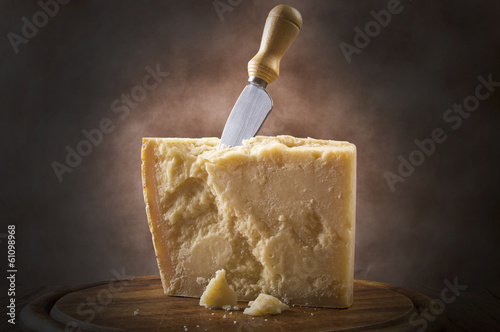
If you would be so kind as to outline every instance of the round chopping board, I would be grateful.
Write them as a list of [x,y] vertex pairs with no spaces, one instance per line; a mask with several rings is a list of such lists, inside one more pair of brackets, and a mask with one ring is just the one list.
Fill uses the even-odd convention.
[[[390,285],[376,282],[356,280],[354,284],[354,303],[349,309],[333,309],[292,306],[281,314],[273,316],[253,317],[243,314],[243,310],[238,311],[210,310],[199,306],[199,299],[167,296],[163,293],[160,277],[156,276],[143,277],[90,284],[44,295],[26,306],[21,313],[21,326],[28,331],[162,331],[312,331],[416,331],[422,328],[422,324],[415,324],[418,311],[431,306],[431,299],[423,295]],[[427,331],[437,331],[444,330],[446,325],[446,316],[442,313],[427,322]],[[239,302],[239,306],[242,310],[247,307],[247,302]]]

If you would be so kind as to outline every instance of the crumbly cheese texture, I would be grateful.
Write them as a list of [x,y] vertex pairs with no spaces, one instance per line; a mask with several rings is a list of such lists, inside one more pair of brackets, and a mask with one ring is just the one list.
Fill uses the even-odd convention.
[[226,279],[226,271],[224,269],[216,271],[216,276],[212,279],[210,281],[206,289],[202,295],[200,299],[200,306],[204,306],[210,309],[231,308],[231,309],[237,306],[237,295],[233,288],[231,288]]
[[272,315],[279,314],[283,311],[289,308],[288,306],[276,298],[270,295],[260,293],[255,301],[249,301],[249,307],[245,309],[243,313],[248,315],[255,316]]
[[289,136],[267,137],[259,136],[245,141],[238,147],[219,147],[219,138],[186,139],[182,138],[144,138],[142,149],[142,173],[145,204],[164,290],[169,295],[200,297],[207,283],[215,271],[224,269],[240,300],[253,300],[261,293],[273,295],[290,304],[343,308],[350,306],[353,300],[353,279],[356,187],[356,147],[348,142],[293,138]]

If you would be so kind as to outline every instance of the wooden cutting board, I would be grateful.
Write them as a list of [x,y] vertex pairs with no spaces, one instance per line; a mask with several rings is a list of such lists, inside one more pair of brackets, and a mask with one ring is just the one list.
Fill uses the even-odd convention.
[[[166,296],[163,292],[159,276],[143,277],[90,284],[44,295],[26,306],[21,313],[21,327],[27,331],[118,331],[122,330],[139,331],[244,331],[248,332],[269,331],[418,331],[424,324],[411,324],[410,320],[416,321],[415,313],[424,308],[431,308],[431,299],[423,295],[383,283],[357,280],[354,284],[354,303],[349,309],[333,309],[302,307],[294,306],[280,315],[261,317],[251,317],[239,311],[210,310],[199,306],[199,299]],[[446,328],[446,316],[442,313],[427,320],[427,331],[440,331]],[[240,302],[239,306],[243,309],[248,306],[246,302]]]

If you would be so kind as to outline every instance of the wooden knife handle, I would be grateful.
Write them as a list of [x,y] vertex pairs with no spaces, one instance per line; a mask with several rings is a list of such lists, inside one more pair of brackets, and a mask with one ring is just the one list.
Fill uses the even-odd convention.
[[248,73],[250,77],[256,77],[262,79],[268,84],[274,81],[279,75],[279,68],[280,60],[296,38],[302,26],[302,19],[301,15],[296,9],[286,5],[278,5],[271,10],[267,18],[264,29],[259,51],[248,63]]

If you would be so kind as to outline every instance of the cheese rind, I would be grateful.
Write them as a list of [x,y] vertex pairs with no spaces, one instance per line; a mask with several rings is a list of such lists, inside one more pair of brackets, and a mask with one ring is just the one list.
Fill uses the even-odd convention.
[[249,315],[253,316],[272,315],[279,314],[283,311],[289,308],[286,304],[284,304],[276,298],[270,295],[260,293],[255,301],[249,301],[249,307],[245,309],[243,313]]
[[240,300],[253,300],[261,293],[270,294],[292,304],[332,307],[347,307],[352,304],[355,218],[356,150],[354,145],[344,142],[294,138],[289,136],[254,137],[238,147],[219,147],[219,139],[144,138],[142,150],[142,173],[145,204],[165,294],[183,296],[200,297],[208,279],[219,269],[224,269]]

